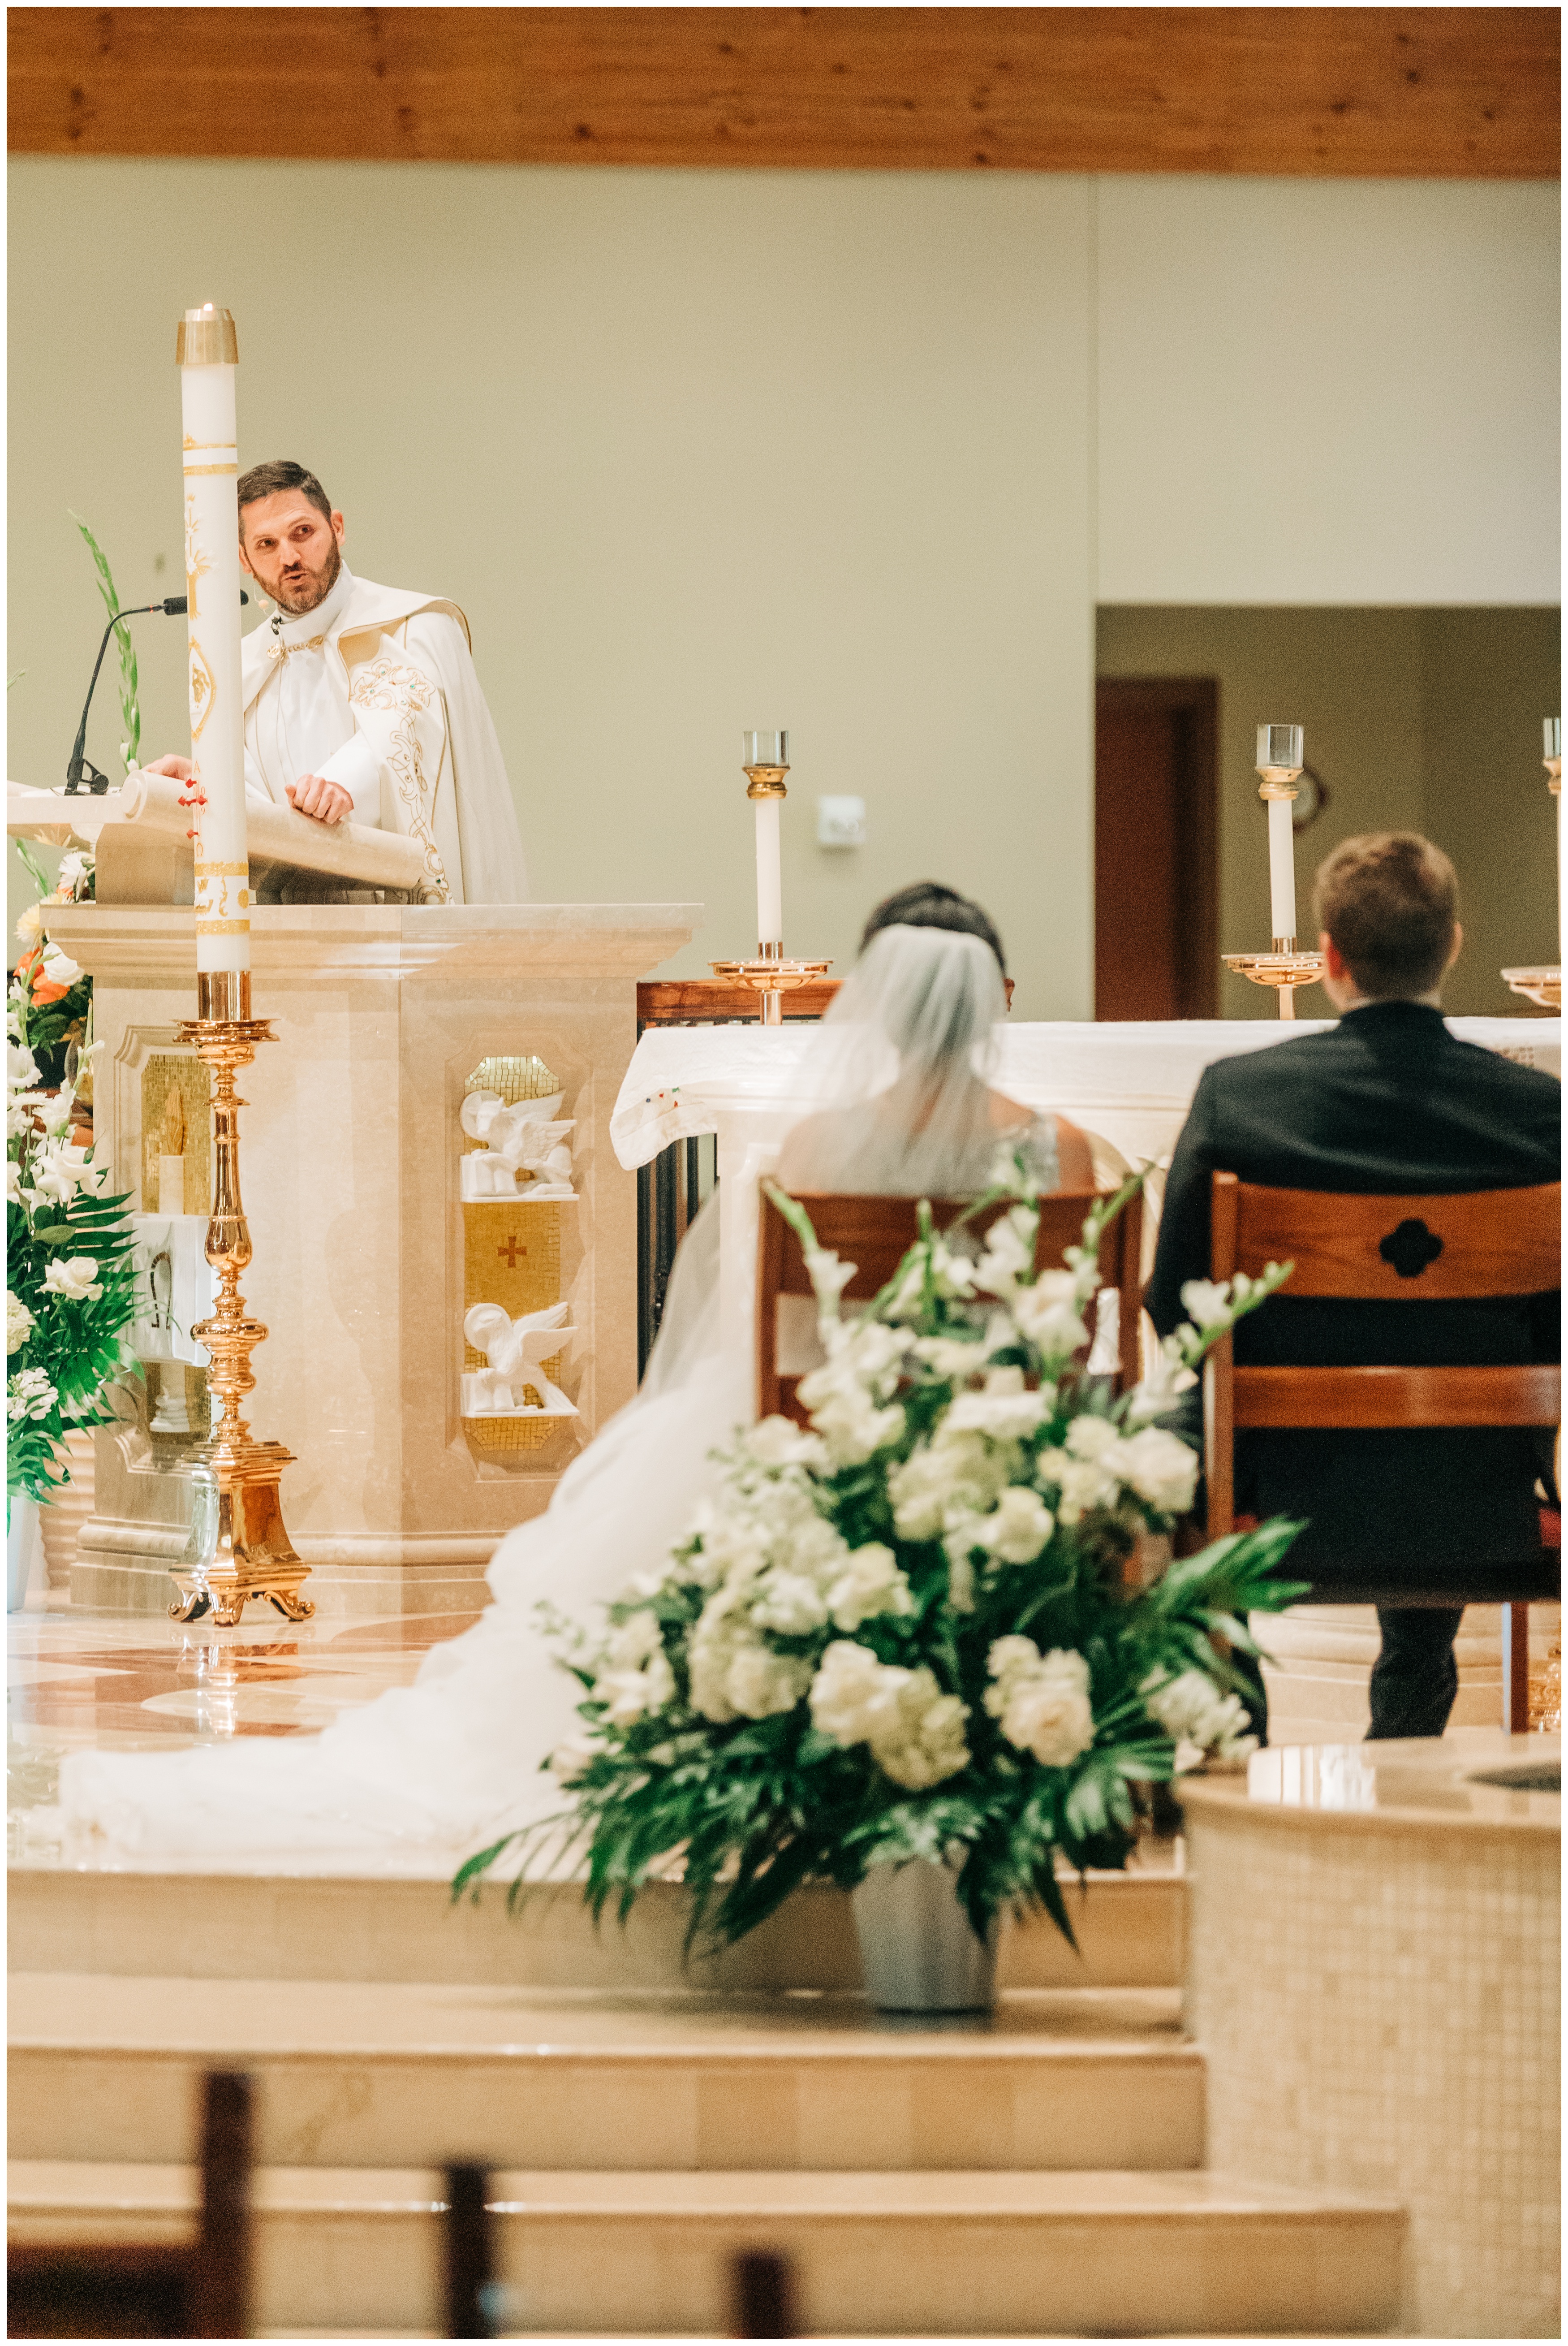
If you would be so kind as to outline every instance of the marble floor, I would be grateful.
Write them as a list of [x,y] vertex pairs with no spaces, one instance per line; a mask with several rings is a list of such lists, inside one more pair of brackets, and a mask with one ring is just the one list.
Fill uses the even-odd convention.
[[428,1649],[465,1631],[478,1617],[473,1612],[287,1623],[258,1606],[237,1629],[218,1629],[146,1616],[110,1616],[74,1611],[58,1597],[35,1589],[26,1609],[7,1617],[6,1692],[7,1852],[12,1862],[46,1855],[51,1838],[59,1760],[76,1749],[170,1750],[240,1737],[307,1735],[320,1731],[342,1711],[411,1682]]

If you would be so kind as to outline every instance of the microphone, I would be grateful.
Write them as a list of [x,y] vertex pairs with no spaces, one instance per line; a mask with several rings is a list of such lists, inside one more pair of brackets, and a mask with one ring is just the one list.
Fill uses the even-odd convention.
[[[133,607],[114,614],[105,630],[67,767],[66,795],[82,795],[84,785],[89,794],[103,795],[110,789],[109,780],[85,757],[85,739],[92,699],[110,637],[122,619],[155,612],[171,617],[188,613],[188,597],[171,597],[145,607]],[[239,598],[242,607],[249,603],[249,596],[242,588]]]

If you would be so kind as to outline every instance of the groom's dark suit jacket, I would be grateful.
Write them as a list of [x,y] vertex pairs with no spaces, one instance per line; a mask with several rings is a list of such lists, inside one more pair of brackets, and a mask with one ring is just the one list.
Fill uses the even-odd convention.
[[[1560,1178],[1562,1086],[1553,1078],[1452,1037],[1437,1010],[1404,1001],[1356,1008],[1333,1029],[1228,1058],[1208,1067],[1199,1084],[1167,1180],[1148,1311],[1162,1335],[1182,1321],[1181,1284],[1209,1273],[1211,1174],[1222,1168],[1250,1183],[1332,1192],[1439,1194],[1549,1183]],[[1246,1432],[1237,1441],[1237,1511],[1309,1519],[1287,1564],[1327,1596],[1334,1586],[1499,1586],[1542,1569],[1535,1478],[1550,1462],[1550,1441],[1499,1428],[1458,1432]],[[1288,1288],[1237,1329],[1236,1359],[1253,1364],[1510,1364],[1561,1357],[1558,1295],[1479,1302],[1291,1300]]]

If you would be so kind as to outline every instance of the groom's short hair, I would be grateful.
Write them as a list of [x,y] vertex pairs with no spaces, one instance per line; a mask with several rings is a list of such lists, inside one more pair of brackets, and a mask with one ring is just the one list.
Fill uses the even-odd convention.
[[1327,933],[1344,959],[1360,994],[1372,1000],[1418,997],[1434,990],[1449,965],[1458,913],[1457,876],[1449,857],[1422,836],[1404,831],[1358,835],[1341,842],[1323,862],[1315,878],[1314,904],[1318,929]]
[[237,483],[237,496],[240,515],[240,534],[243,538],[242,513],[247,505],[290,490],[302,494],[330,522],[332,509],[329,498],[315,474],[293,460],[275,459],[252,466]]
[[892,925],[924,926],[976,935],[991,948],[1005,978],[1006,965],[1001,937],[983,907],[942,883],[927,882],[913,883],[883,900],[868,918],[860,945],[862,953],[878,932]]

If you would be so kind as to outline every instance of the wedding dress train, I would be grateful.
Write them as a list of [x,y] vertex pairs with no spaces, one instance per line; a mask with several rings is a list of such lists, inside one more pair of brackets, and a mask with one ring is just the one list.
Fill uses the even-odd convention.
[[[606,1425],[561,1478],[547,1510],[504,1537],[487,1572],[494,1600],[473,1628],[428,1653],[413,1683],[344,1713],[320,1736],[201,1745],[171,1754],[76,1752],[61,1762],[60,1803],[68,1833],[100,1832],[127,1852],[223,1857],[341,1851],[346,1858],[417,1848],[465,1854],[505,1831],[559,1811],[569,1798],[545,1763],[577,1728],[578,1682],[557,1666],[537,1607],[595,1636],[603,1605],[684,1533],[710,1474],[709,1454],[753,1413],[750,1343],[724,1346],[719,1336],[717,1198],[695,1221],[678,1254],[657,1342],[637,1398]],[[785,1138],[779,1174],[791,1189],[934,1197],[973,1195],[987,1185],[1001,1141],[1025,1151],[1039,1187],[1056,1185],[1055,1127],[1000,1099],[985,1083],[993,1027],[1005,1010],[1001,974],[989,948],[971,935],[925,928],[889,928],[874,937],[815,1036],[799,1084],[799,1118]]]

